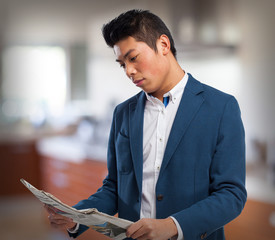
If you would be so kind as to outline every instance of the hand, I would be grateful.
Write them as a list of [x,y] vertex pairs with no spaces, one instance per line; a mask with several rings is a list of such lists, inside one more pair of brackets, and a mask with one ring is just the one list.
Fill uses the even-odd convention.
[[134,223],[128,228],[126,233],[127,237],[130,237],[134,239],[143,240],[166,240],[177,235],[177,228],[171,217],[164,219],[154,219],[144,218]]
[[49,218],[50,223],[52,227],[64,230],[71,229],[73,229],[76,225],[76,224],[72,219],[61,215],[55,212],[56,211],[49,206],[45,204],[44,207],[49,214],[48,218]]

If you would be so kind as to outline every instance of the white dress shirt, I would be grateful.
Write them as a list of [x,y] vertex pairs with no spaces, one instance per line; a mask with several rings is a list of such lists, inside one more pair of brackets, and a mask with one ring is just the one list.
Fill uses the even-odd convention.
[[[156,196],[155,189],[158,178],[167,142],[182,96],[185,87],[189,76],[185,72],[185,74],[181,81],[170,91],[164,94],[164,97],[169,96],[169,102],[166,108],[159,99],[146,93],[147,99],[144,112],[143,142],[143,168],[142,191],[141,207],[140,218],[156,218]],[[172,217],[178,229],[178,240],[183,239],[183,234],[179,224],[178,224],[177,220]]]

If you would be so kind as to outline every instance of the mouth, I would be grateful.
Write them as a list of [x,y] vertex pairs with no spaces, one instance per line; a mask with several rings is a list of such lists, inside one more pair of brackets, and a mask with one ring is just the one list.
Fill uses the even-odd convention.
[[142,84],[145,79],[143,78],[144,79],[134,80],[133,82],[137,87],[138,85],[138,87],[142,85]]

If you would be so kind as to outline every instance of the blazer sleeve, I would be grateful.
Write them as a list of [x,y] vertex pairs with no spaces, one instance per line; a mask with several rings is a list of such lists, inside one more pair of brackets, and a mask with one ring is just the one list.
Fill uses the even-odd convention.
[[245,187],[245,141],[244,130],[241,118],[240,110],[237,102],[234,97],[230,97],[224,107],[219,127],[218,138],[214,154],[212,157],[210,172],[210,183],[209,196],[186,209],[172,215],[179,223],[182,229],[185,240],[189,240],[200,239],[200,236],[208,236],[215,231],[238,216],[241,212],[245,204],[247,195]]

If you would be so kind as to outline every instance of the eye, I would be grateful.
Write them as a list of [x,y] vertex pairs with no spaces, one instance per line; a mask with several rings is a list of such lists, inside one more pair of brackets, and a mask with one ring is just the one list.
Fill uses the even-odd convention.
[[130,61],[133,62],[137,59],[138,55],[137,55],[134,57],[130,58]]
[[120,66],[121,68],[125,68],[125,64],[123,63],[121,63]]

